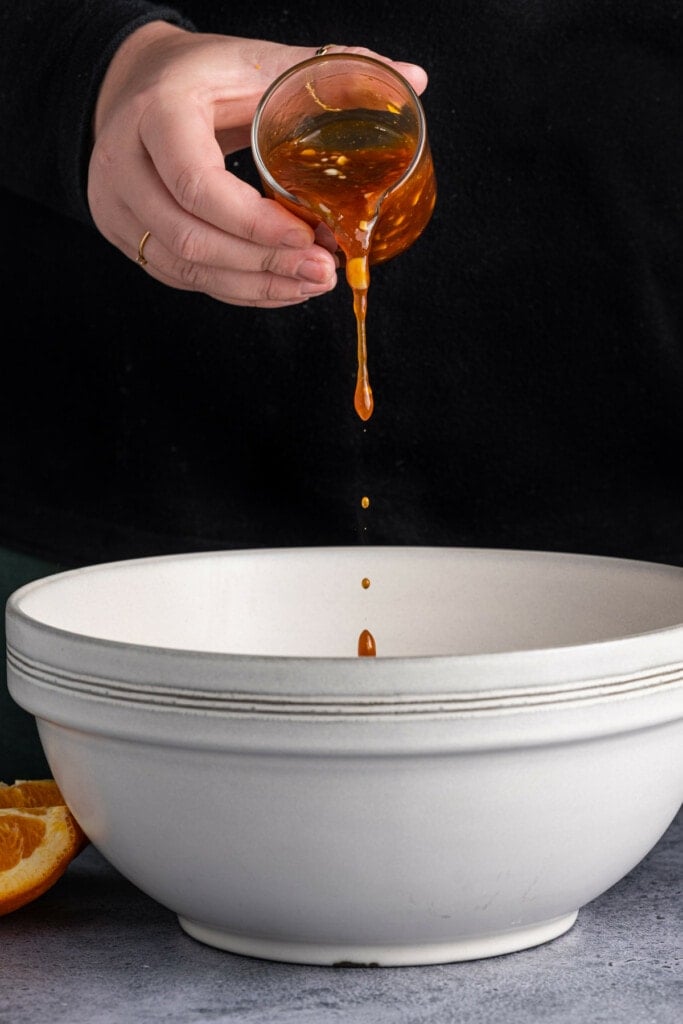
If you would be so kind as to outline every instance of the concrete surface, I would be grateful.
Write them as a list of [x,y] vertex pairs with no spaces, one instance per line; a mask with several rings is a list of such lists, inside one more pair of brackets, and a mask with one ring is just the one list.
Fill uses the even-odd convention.
[[482,961],[426,967],[333,969],[274,963],[231,955],[200,944],[182,932],[173,914],[140,892],[117,873],[92,846],[72,863],[65,876],[39,900],[0,920],[0,1023],[5,1024],[155,1024],[196,1024],[489,1024],[681,1024],[683,1020],[681,869],[683,862],[683,810],[651,853],[628,876],[582,910],[576,925],[565,936],[535,949]]

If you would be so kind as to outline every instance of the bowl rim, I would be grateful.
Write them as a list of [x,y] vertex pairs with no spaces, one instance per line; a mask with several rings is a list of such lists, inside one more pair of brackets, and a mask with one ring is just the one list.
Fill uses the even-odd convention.
[[[97,637],[44,623],[21,608],[25,596],[56,581],[118,567],[251,555],[260,557],[314,551],[318,553],[368,550],[366,546],[324,545],[315,547],[247,548],[185,552],[95,563],[41,577],[16,589],[6,601],[7,654],[39,667],[50,666],[94,683],[121,680],[132,686],[167,686],[169,674],[176,680],[171,688],[196,690],[197,664],[201,670],[202,689],[212,692],[235,691],[230,678],[240,679],[239,691],[285,698],[294,694],[357,695],[356,686],[349,690],[348,677],[351,666],[365,695],[452,694],[465,688],[471,693],[534,690],[552,685],[557,692],[571,691],[596,680],[617,685],[683,670],[683,623],[584,643],[491,652],[385,656],[365,660],[353,656],[252,654],[170,647]],[[665,563],[568,552],[528,549],[446,546],[446,550],[469,554],[487,554],[580,560],[586,564],[618,564],[680,574],[683,583],[683,567]],[[377,546],[383,552],[444,552],[444,546],[423,545]],[[399,679],[401,666],[419,667],[419,680],[413,679],[409,688]],[[297,683],[293,683],[291,668],[295,668]]]

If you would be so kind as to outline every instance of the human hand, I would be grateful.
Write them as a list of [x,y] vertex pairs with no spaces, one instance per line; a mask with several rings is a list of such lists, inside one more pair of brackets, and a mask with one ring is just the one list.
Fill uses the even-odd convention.
[[[89,167],[88,198],[94,222],[104,236],[130,258],[138,259],[140,239],[149,232],[144,248],[145,270],[158,280],[177,289],[200,291],[226,303],[271,308],[295,304],[331,290],[337,282],[334,242],[324,228],[316,233],[308,224],[225,169],[225,155],[248,147],[251,123],[258,100],[272,80],[291,65],[314,55],[310,48],[286,46],[266,41],[188,32],[163,22],[150,23],[130,35],[115,54],[102,83],[94,118],[94,145]],[[419,94],[424,90],[428,77],[417,65],[395,63]],[[335,50],[379,55],[363,48],[334,46]]]

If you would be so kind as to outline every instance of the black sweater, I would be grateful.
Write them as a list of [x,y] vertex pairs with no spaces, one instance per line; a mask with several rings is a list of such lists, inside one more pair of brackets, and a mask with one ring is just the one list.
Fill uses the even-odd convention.
[[[683,322],[683,8],[678,0],[440,0],[427,4],[377,2],[349,7],[332,0],[283,6],[188,0],[173,8],[131,0],[24,0],[18,3],[0,2],[0,198],[4,302],[0,543],[72,564],[167,552],[228,547],[373,543],[497,546],[613,554],[683,564]],[[421,62],[431,75],[424,101],[440,191],[433,220],[412,250],[373,271],[367,331],[376,412],[365,428],[354,412],[355,328],[348,285],[298,307],[268,311],[234,307],[158,284],[102,238],[92,224],[85,197],[90,124],[97,87],[115,47],[135,27],[158,16],[189,27],[315,46],[330,41],[366,45],[395,58]],[[248,152],[229,158],[229,168],[257,184]],[[373,500],[361,538],[359,500],[364,493]]]

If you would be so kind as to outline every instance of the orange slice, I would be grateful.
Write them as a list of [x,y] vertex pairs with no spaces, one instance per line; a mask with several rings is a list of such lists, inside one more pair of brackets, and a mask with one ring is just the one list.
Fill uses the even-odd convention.
[[[87,844],[88,840],[66,805],[54,780],[16,782],[13,786],[0,785],[0,916],[5,915],[34,900],[45,892],[62,876],[73,859]],[[43,806],[34,805],[33,800],[43,800]],[[47,799],[56,803],[46,805]]]
[[46,807],[66,804],[56,782],[52,779],[43,779],[41,780],[17,780],[12,786],[0,781],[0,808],[13,807]]

